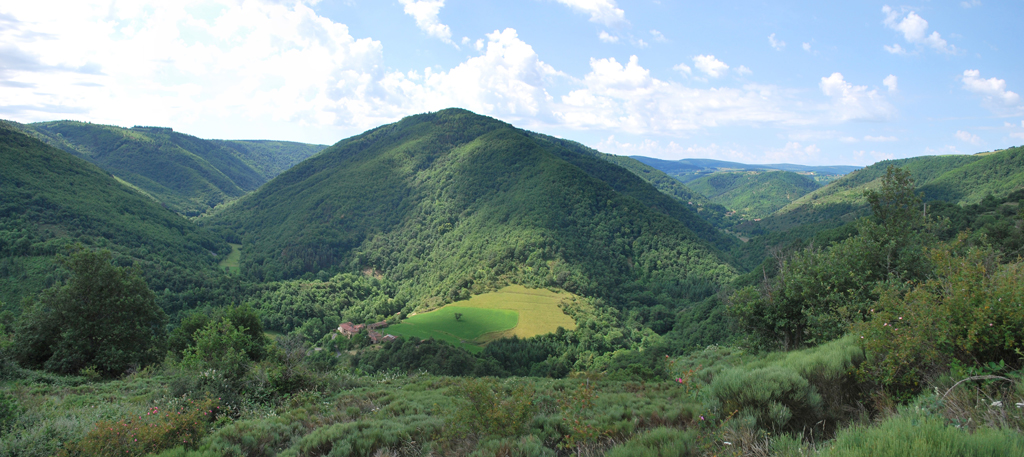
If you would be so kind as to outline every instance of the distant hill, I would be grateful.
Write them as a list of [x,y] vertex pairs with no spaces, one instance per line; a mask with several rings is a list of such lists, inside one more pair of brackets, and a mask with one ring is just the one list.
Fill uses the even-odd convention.
[[[580,152],[589,154],[624,168],[633,173],[660,191],[686,204],[702,218],[715,227],[724,228],[732,224],[726,220],[727,209],[723,206],[712,202],[702,194],[691,189],[666,173],[640,161],[635,158],[604,153],[567,140],[567,144],[575,144]],[[538,138],[544,136],[538,134]]]
[[243,242],[241,273],[254,280],[270,280],[311,275],[322,270],[366,271],[399,282],[412,303],[429,306],[464,298],[504,283],[560,287],[582,295],[608,297],[614,304],[675,302],[706,297],[736,273],[714,244],[729,246],[737,243],[695,215],[689,206],[661,192],[627,170],[599,158],[577,144],[520,130],[505,123],[457,108],[410,117],[342,141],[285,172],[202,223],[236,232]]
[[[1024,187],[1024,148],[1018,147],[999,151],[969,155],[928,156],[882,161],[849,174],[794,201],[758,222],[747,221],[730,229],[747,236],[769,236],[773,241],[766,241],[767,245],[773,245],[784,239],[801,238],[806,239],[823,230],[834,229],[870,213],[864,192],[878,186],[888,166],[893,165],[910,171],[918,190],[923,193],[925,202],[939,200],[955,204],[971,204],[980,202],[989,194],[1000,198]],[[789,236],[780,234],[790,232]]]
[[17,126],[0,121],[0,204],[0,299],[9,307],[19,306],[21,297],[38,291],[57,280],[51,259],[71,243],[81,243],[89,247],[112,249],[119,259],[153,265],[148,271],[168,267],[201,269],[215,265],[217,254],[231,251],[226,243],[178,215],[121,183],[93,164],[45,144],[18,131]]
[[819,184],[811,177],[788,171],[744,171],[740,172],[719,172],[703,176],[687,183],[688,187],[703,194],[712,202],[736,212],[737,218],[742,219],[764,218],[806,194],[820,188]]
[[286,142],[205,140],[160,127],[139,127],[127,128],[71,121],[53,121],[25,125],[13,124],[23,132],[54,146],[91,162],[173,210],[187,216],[195,216],[205,213],[215,206],[250,192],[291,166],[322,150],[325,146]]
[[676,178],[685,183],[713,173],[725,171],[785,171],[809,174],[815,177],[815,180],[823,183],[831,181],[834,177],[847,174],[861,168],[856,166],[812,166],[789,164],[747,164],[709,159],[683,159],[672,161],[639,156],[632,156],[637,160]]

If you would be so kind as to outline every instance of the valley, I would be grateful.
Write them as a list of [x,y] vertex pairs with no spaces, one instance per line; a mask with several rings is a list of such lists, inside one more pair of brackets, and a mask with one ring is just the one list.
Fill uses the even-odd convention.
[[[927,451],[933,443],[989,451],[969,455],[1024,454],[1024,391],[1024,263],[1024,147],[984,153],[890,160],[862,167],[741,164],[707,159],[668,160],[615,156],[459,108],[406,117],[327,146],[262,140],[205,140],[160,127],[121,127],[66,121],[0,125],[0,455],[694,455],[903,455],[900,447],[879,451],[872,443],[909,443]],[[396,339],[378,343],[366,329],[340,334],[342,323],[364,324]]]

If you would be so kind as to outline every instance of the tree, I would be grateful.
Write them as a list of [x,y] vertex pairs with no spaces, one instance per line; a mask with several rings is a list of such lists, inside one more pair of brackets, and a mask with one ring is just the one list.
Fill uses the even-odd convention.
[[461,321],[461,319],[463,315],[462,313],[454,313],[454,318],[455,316],[456,321]]
[[62,374],[74,374],[92,366],[103,375],[115,376],[133,367],[143,366],[161,360],[165,338],[164,326],[167,319],[137,267],[129,268],[113,266],[111,253],[107,250],[95,252],[77,246],[68,254],[58,258],[58,263],[70,273],[68,279],[42,292],[34,299],[30,299],[16,326],[19,362],[28,367],[39,367]]
[[825,342],[842,336],[852,323],[864,320],[871,303],[878,299],[877,285],[886,283],[897,284],[924,279],[932,269],[923,251],[927,239],[921,231],[923,217],[918,208],[921,199],[914,192],[914,182],[907,171],[890,166],[882,180],[880,189],[865,192],[873,214],[873,219],[864,218],[857,222],[858,234],[824,249],[809,248],[781,258],[778,272],[773,278],[766,275],[760,287],[747,286],[729,296],[729,313],[762,344],[790,349]]

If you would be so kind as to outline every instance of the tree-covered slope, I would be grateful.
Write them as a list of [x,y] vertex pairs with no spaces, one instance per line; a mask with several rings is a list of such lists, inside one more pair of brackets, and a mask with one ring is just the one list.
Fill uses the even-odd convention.
[[94,165],[18,132],[8,124],[0,122],[0,212],[0,301],[17,306],[21,297],[37,291],[53,282],[52,258],[71,242],[111,249],[121,258],[132,258],[148,264],[168,264],[198,269],[215,265],[215,252],[228,250],[225,243],[181,217],[122,184]]
[[[723,228],[730,226],[731,222],[726,220],[727,208],[713,203],[703,195],[690,189],[679,180],[656,168],[646,164],[632,157],[620,156],[601,152],[568,140],[556,139],[543,135],[537,134],[538,137],[542,137],[557,141],[573,150],[594,156],[628,170],[659,191],[670,196],[683,203],[714,227]],[[701,228],[691,227],[696,231],[700,232]],[[736,240],[729,239],[726,243],[731,243]]]
[[786,205],[819,187],[813,178],[793,172],[785,171],[748,171],[744,172],[720,172],[704,176],[689,182],[688,187],[704,195],[711,201],[737,213],[741,218],[749,219],[766,217]]
[[342,141],[289,170],[209,220],[209,224],[236,231],[244,244],[241,265],[244,276],[266,280],[294,277],[326,269],[375,271],[402,285],[403,294],[417,304],[433,304],[465,297],[505,281],[564,288],[585,295],[636,299],[645,295],[651,302],[703,297],[735,273],[714,248],[687,226],[708,226],[678,201],[657,191],[628,171],[586,154],[576,153],[557,140],[539,137],[501,122],[458,109],[413,116]]
[[250,192],[295,163],[321,150],[323,146],[281,142],[205,140],[175,132],[170,128],[148,127],[125,128],[72,121],[53,121],[18,126],[22,131],[47,143],[91,162],[177,212],[190,216],[203,214],[215,206]]

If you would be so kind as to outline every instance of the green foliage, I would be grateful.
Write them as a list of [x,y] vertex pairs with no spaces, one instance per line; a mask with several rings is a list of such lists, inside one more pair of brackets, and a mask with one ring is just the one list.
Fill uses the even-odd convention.
[[242,334],[246,340],[239,347],[249,359],[256,361],[262,360],[266,353],[266,347],[269,342],[264,332],[262,321],[255,311],[247,305],[202,310],[198,310],[186,313],[179,324],[170,334],[168,338],[168,348],[175,353],[183,355],[189,347],[196,347],[197,333],[210,325],[226,320]]
[[854,327],[853,332],[863,338],[865,350],[872,356],[863,368],[866,378],[895,391],[918,391],[920,379],[945,371],[954,360],[966,366],[976,367],[994,363],[1005,363],[1013,369],[1021,368],[1021,354],[1024,349],[1024,264],[1019,261],[1001,265],[998,261],[998,254],[990,248],[965,245],[962,237],[960,241],[930,249],[930,255],[936,267],[935,277],[918,285],[906,293],[896,287],[886,290],[872,310],[871,319]]
[[66,283],[57,285],[45,291],[35,300],[29,302],[17,325],[18,357],[20,362],[31,367],[41,367],[61,374],[73,374],[90,367],[107,376],[119,375],[130,368],[144,366],[160,360],[165,338],[164,327],[166,315],[155,303],[155,298],[137,269],[128,269],[111,265],[112,256],[109,251],[94,252],[83,248],[79,249],[60,259],[61,265],[69,271],[70,277]]
[[608,457],[675,457],[694,456],[699,455],[695,446],[696,432],[692,430],[684,431],[661,427],[637,435],[628,441],[612,448],[604,455]]
[[244,327],[237,327],[228,318],[223,318],[218,321],[212,321],[194,334],[195,343],[183,351],[182,365],[187,368],[199,372],[204,372],[203,376],[214,376],[219,374],[229,381],[236,381],[243,377],[248,370],[250,361],[247,352],[253,344],[252,338],[246,334]]
[[813,179],[807,176],[787,171],[768,171],[766,172],[720,172],[703,176],[687,183],[690,188],[702,194],[714,203],[736,212],[738,216],[745,219],[764,218],[802,196],[818,188],[819,184]]
[[536,406],[534,402],[534,389],[525,381],[511,379],[503,383],[491,378],[466,379],[451,390],[452,394],[462,400],[450,419],[449,428],[456,434],[470,434],[476,436],[492,436],[504,438],[519,436],[527,431],[536,412]]
[[246,243],[241,262],[242,274],[254,280],[274,280],[325,271],[366,271],[396,282],[412,304],[432,307],[511,282],[534,286],[554,286],[583,294],[614,297],[626,307],[661,303],[672,308],[684,301],[704,298],[735,273],[690,227],[704,227],[716,238],[718,233],[678,201],[657,191],[629,172],[593,156],[577,153],[560,142],[527,134],[498,121],[459,110],[446,111],[410,117],[341,142],[288,171],[210,220],[209,224],[237,231]]
[[983,428],[973,433],[962,428],[945,423],[942,418],[909,409],[901,410],[900,415],[888,419],[876,426],[856,426],[840,431],[835,438],[821,453],[822,457],[858,457],[862,456],[883,457],[928,457],[941,455],[975,457],[1024,455],[1024,439],[1018,431]]
[[186,399],[170,410],[162,410],[157,406],[148,409],[144,416],[127,415],[115,420],[100,420],[83,439],[66,447],[58,456],[80,456],[111,455],[142,456],[179,446],[186,448],[195,448],[208,432],[212,424],[221,413],[216,400],[206,399],[199,401]]
[[796,418],[799,425],[816,422],[816,418],[821,416],[822,398],[806,379],[795,372],[781,367],[766,367],[752,370],[744,369],[728,370],[716,376],[709,388],[712,395],[720,401],[723,412],[731,415],[738,413],[742,416],[752,416],[756,418],[760,427],[771,430],[782,430],[795,428],[790,420]]
[[195,216],[208,212],[215,206],[250,192],[292,165],[321,150],[323,146],[284,142],[204,140],[175,132],[168,128],[146,127],[124,128],[72,121],[55,121],[18,126],[23,131],[51,145],[89,161],[181,214]]
[[0,299],[12,306],[63,279],[54,270],[53,257],[69,244],[79,242],[86,246],[112,250],[118,264],[123,266],[138,262],[151,286],[162,291],[165,287],[179,292],[183,287],[181,278],[196,279],[194,274],[185,274],[184,270],[200,271],[215,264],[213,253],[227,253],[228,247],[220,239],[123,185],[92,164],[44,144],[12,129],[6,122],[0,125],[0,194]]
[[742,288],[730,296],[729,312],[763,345],[797,348],[838,338],[848,330],[850,324],[864,319],[872,302],[877,299],[877,287],[883,283],[897,284],[923,279],[930,271],[930,264],[923,259],[922,250],[928,239],[921,231],[922,216],[917,207],[920,200],[914,193],[913,182],[906,171],[889,167],[879,190],[868,191],[867,197],[872,206],[875,220],[863,219],[858,223],[858,234],[822,250],[806,249],[787,258],[781,256],[776,276],[769,279],[766,269],[760,287],[749,286]]

